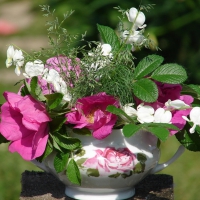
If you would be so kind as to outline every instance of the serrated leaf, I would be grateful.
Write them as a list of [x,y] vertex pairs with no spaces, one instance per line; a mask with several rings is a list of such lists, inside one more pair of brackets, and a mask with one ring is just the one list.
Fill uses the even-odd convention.
[[59,93],[55,93],[46,95],[45,96],[47,100],[47,104],[49,108],[50,109],[54,109],[59,106],[63,98],[63,94]]
[[157,68],[160,66],[164,59],[163,58],[163,57],[156,55],[150,55],[144,58],[140,61],[135,69],[134,73],[134,77],[135,79],[139,79],[144,77],[151,73],[152,72]]
[[148,131],[150,132],[162,141],[166,141],[170,133],[169,130],[165,129],[167,128],[159,127],[148,127],[147,130]]
[[110,44],[112,48],[113,51],[117,51],[120,47],[120,42],[117,35],[113,29],[107,26],[105,26],[97,24],[98,32],[99,30],[102,39],[104,43]]
[[58,132],[64,124],[66,121],[67,120],[65,116],[56,116],[56,117],[52,119],[52,120],[49,124],[51,132],[51,133]]
[[62,172],[66,167],[69,157],[70,154],[68,153],[64,153],[60,152],[58,153],[57,153],[54,159],[54,167],[57,173]]
[[122,130],[125,137],[131,137],[132,136],[139,131],[142,127],[142,125],[128,124],[126,124],[123,128],[123,130]]
[[75,159],[71,159],[68,164],[67,166],[66,173],[67,176],[70,182],[72,182],[74,184],[81,185],[81,177],[79,169],[75,161],[73,160]]
[[89,168],[88,170],[87,168],[87,174],[90,178],[90,176],[96,177],[100,177],[98,176],[100,175],[98,170],[96,169]]
[[[186,148],[191,151],[200,151],[200,137],[198,132],[196,130],[194,134],[189,133],[189,129],[191,128],[189,124],[187,123],[185,127],[185,130],[181,130],[179,133],[175,134],[176,137],[181,144]],[[186,131],[187,129],[188,131],[188,132]]]
[[156,85],[153,81],[152,81],[148,79],[144,78],[139,80],[135,82],[134,81],[133,87],[132,87],[134,95],[138,98],[145,102],[155,102],[157,100],[158,96],[158,89]]
[[52,134],[53,139],[58,145],[59,146],[65,149],[70,150],[74,150],[80,147],[81,145],[81,141],[79,139],[65,136],[58,133],[53,135]]
[[151,78],[160,82],[172,84],[179,84],[183,82],[187,79],[187,75],[185,69],[181,66],[177,64],[166,64],[159,67],[159,68],[155,70],[151,76]]
[[126,114],[123,110],[112,105],[108,105],[110,106],[107,106],[106,110],[112,113],[113,114],[117,115],[118,116],[123,116],[129,120],[131,122],[133,122],[132,118]]

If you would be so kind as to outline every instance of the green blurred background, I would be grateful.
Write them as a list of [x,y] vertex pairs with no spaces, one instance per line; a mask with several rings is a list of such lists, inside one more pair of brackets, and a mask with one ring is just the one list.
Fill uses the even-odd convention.
[[[119,13],[112,7],[119,6],[125,9],[138,6],[142,1],[143,5],[151,3],[156,4],[152,10],[145,14],[147,19],[146,22],[147,26],[146,31],[162,50],[158,52],[151,50],[145,50],[134,52],[134,56],[137,58],[136,63],[144,56],[151,53],[157,53],[165,57],[165,62],[175,62],[182,65],[187,69],[190,83],[200,84],[200,15],[200,0],[172,0],[164,1],[156,0],[152,1],[130,0],[75,0],[16,0],[0,0],[0,45],[1,49],[0,54],[0,94],[6,90],[17,92],[19,87],[13,85],[20,79],[14,73],[14,67],[6,69],[5,64],[6,54],[6,50],[9,44],[14,44],[29,52],[32,50],[39,50],[40,47],[45,47],[47,44],[45,21],[38,5],[47,4],[56,9],[56,15],[62,17],[63,13],[72,9],[76,12],[66,21],[65,25],[69,32],[73,33],[83,33],[87,30],[87,40],[98,40],[99,36],[96,27],[96,23],[116,28]],[[200,187],[200,153],[194,153],[187,151],[174,163],[166,169],[160,172],[173,175],[174,181],[175,200],[195,200],[200,198],[198,187]],[[34,165],[21,159],[19,155],[7,152],[7,145],[0,145],[0,200],[12,200],[19,199],[21,187],[20,183],[21,173],[25,170],[38,170]],[[174,153],[179,145],[175,138],[171,137],[168,141],[162,144],[161,149],[161,162],[168,160]],[[4,102],[2,95],[0,96],[0,103]]]

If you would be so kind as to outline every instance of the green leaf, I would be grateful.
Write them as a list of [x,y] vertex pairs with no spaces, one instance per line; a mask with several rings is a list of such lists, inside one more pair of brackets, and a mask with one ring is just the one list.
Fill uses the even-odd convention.
[[58,116],[54,118],[53,118],[51,122],[49,124],[51,132],[51,133],[58,132],[65,123],[67,119],[66,118],[65,116]]
[[166,141],[170,133],[169,130],[165,129],[167,128],[159,127],[148,127],[147,130],[148,131],[155,135],[157,137],[162,141]]
[[185,69],[181,66],[177,64],[166,64],[164,65],[163,65],[154,71],[152,75],[151,74],[151,78],[160,82],[172,84],[179,84],[183,82],[187,79],[187,75]]
[[185,130],[181,130],[179,133],[175,134],[176,137],[181,144],[186,148],[191,151],[200,151],[200,135],[199,137],[200,132],[194,131],[196,132],[192,134],[187,132],[186,130],[190,131],[188,130],[191,128],[189,124],[187,123],[185,127]]
[[158,89],[156,85],[153,81],[152,81],[148,79],[145,78],[141,79],[133,83],[133,92],[135,96],[145,102],[155,102],[157,100],[158,96]]
[[8,143],[9,142],[4,136],[3,138],[3,134],[2,136],[0,132],[0,144],[4,143]]
[[59,106],[63,98],[63,94],[59,93],[55,93],[46,95],[45,96],[47,100],[47,104],[49,108],[50,109],[54,109]]
[[62,172],[66,167],[69,157],[70,153],[64,153],[61,152],[57,153],[54,159],[54,167],[57,173]]
[[67,166],[66,174],[70,182],[74,184],[81,185],[81,177],[79,169],[75,161],[73,160],[75,159],[71,159]]
[[133,172],[134,171],[130,171],[130,173],[129,174],[123,173],[122,172],[121,177],[125,179],[126,178],[132,176]]
[[109,175],[108,177],[112,178],[116,178],[120,176],[122,174],[117,172],[116,174]]
[[88,170],[87,168],[87,174],[90,178],[90,176],[96,177],[99,177],[99,171],[96,169],[89,168]]
[[125,137],[130,137],[139,131],[142,127],[142,125],[128,124],[124,126],[123,129],[123,133]]
[[46,99],[42,92],[42,90],[38,83],[38,77],[36,76],[34,77],[32,77],[30,84],[30,93],[32,96],[40,101],[45,101]]
[[164,60],[163,57],[156,55],[150,55],[146,57],[141,60],[135,69],[134,73],[134,77],[135,79],[139,79],[146,76],[152,72],[157,68],[158,68],[163,61]]
[[140,163],[145,163],[146,159],[147,161],[146,155],[142,153],[138,153],[137,156],[138,161],[142,162]]
[[195,98],[196,98],[200,99],[200,86],[199,85],[195,85],[192,84],[188,85],[183,85],[182,89],[181,94],[185,94],[193,96]]
[[180,129],[176,126],[172,124],[164,123],[147,123],[142,125],[145,125],[143,126],[150,127],[160,127],[168,129],[175,130],[179,131]]
[[133,172],[139,174],[139,173],[143,173],[145,169],[145,164],[140,162],[136,164],[133,170]]
[[88,159],[86,158],[83,158],[76,160],[77,165],[81,168],[83,167],[82,164]]
[[126,114],[122,109],[118,108],[113,105],[108,105],[110,106],[107,106],[106,110],[112,113],[113,114],[114,114],[118,116],[123,116],[129,120],[130,122],[134,122],[131,117]]
[[111,46],[113,51],[115,51],[119,50],[120,46],[120,42],[117,35],[113,29],[107,26],[105,26],[97,24],[98,32],[99,30],[102,39],[104,43],[112,45]]
[[61,147],[68,150],[74,150],[80,147],[81,145],[81,141],[79,139],[65,136],[58,133],[57,133],[53,135],[52,136],[54,141]]

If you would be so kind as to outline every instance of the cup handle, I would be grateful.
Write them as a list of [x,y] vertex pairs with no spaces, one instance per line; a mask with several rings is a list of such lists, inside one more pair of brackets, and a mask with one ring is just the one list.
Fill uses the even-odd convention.
[[164,163],[160,164],[159,164],[152,169],[150,173],[153,174],[158,172],[164,169],[170,165],[171,164],[182,155],[185,150],[185,147],[182,145],[180,145],[178,149],[171,159]]

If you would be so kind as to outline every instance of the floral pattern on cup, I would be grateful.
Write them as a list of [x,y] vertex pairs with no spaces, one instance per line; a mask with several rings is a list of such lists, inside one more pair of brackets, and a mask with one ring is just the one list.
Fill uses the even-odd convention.
[[136,154],[132,153],[128,148],[119,148],[117,149],[113,147],[108,147],[104,149],[98,149],[94,150],[96,155],[90,158],[82,158],[79,160],[77,160],[77,164],[83,169],[87,169],[87,175],[96,177],[103,176],[108,176],[112,178],[116,178],[121,175],[124,178],[131,176],[134,173],[139,173],[144,172],[145,166],[146,157],[145,155],[140,153]]

